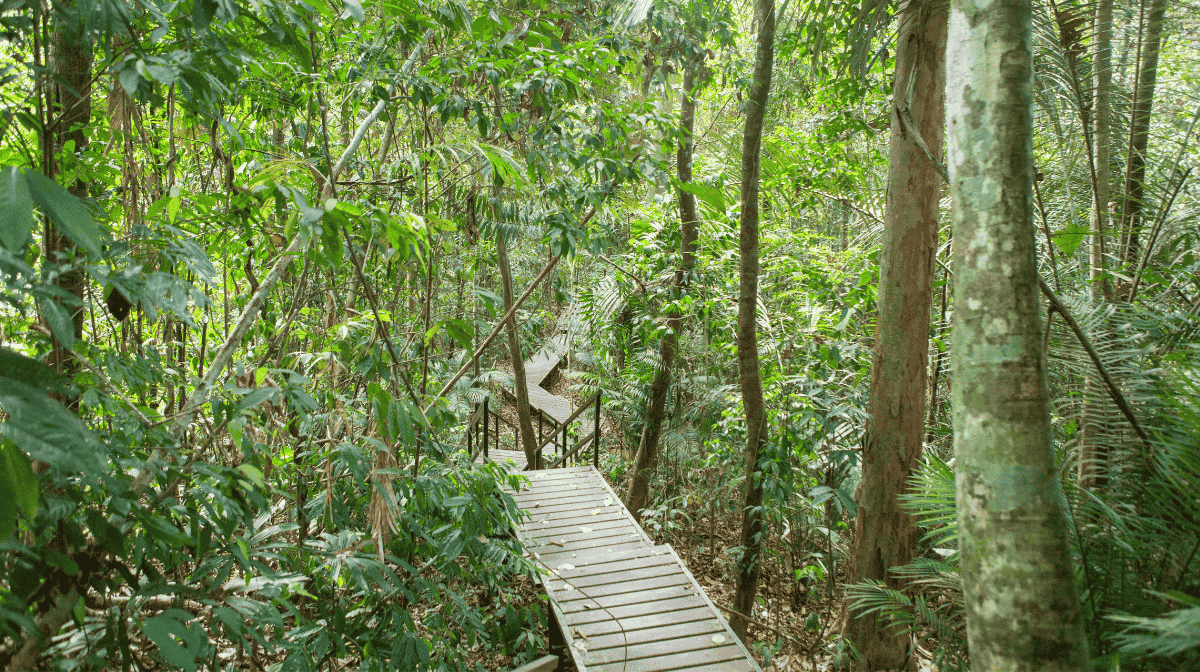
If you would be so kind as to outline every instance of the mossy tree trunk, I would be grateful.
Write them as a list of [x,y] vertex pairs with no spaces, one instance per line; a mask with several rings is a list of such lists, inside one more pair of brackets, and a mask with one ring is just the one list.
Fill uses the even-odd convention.
[[[904,490],[921,454],[925,427],[925,394],[933,270],[942,180],[938,170],[911,135],[919,132],[934,157],[940,157],[944,130],[945,50],[947,24],[947,6],[934,0],[910,0],[902,8],[896,55],[885,226],[879,275],[877,335],[871,382],[866,440],[862,458],[862,478],[856,494],[858,509],[849,577],[854,584],[868,579],[884,581],[891,589],[903,589],[901,582],[889,574],[889,568],[910,563],[916,548],[917,533],[912,516],[900,509],[899,496]],[[843,632],[855,645],[867,670],[904,668],[911,653],[910,637],[882,626],[875,613],[855,619],[850,613]]]
[[954,212],[954,286],[952,402],[961,571],[972,669],[996,672],[1015,670],[1090,670],[1080,614],[1060,483],[1056,480],[1051,442],[1046,360],[1042,342],[1032,205],[1032,9],[1030,0],[955,0],[951,12],[947,56],[948,151]]
[[756,21],[760,27],[757,38],[755,67],[747,101],[742,151],[741,204],[739,247],[740,259],[737,334],[737,352],[739,379],[746,416],[746,473],[740,544],[743,552],[736,566],[734,605],[735,613],[731,615],[730,626],[743,643],[747,643],[748,622],[742,615],[751,617],[761,568],[760,555],[766,530],[762,513],[763,495],[763,474],[759,463],[761,449],[766,443],[766,417],[757,344],[756,327],[759,263],[759,187],[761,140],[772,75],[775,20],[774,0],[757,0],[755,4]]

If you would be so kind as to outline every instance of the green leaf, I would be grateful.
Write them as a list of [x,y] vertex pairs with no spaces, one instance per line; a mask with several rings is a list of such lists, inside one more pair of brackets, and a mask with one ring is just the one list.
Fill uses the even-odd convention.
[[350,16],[354,18],[357,22],[361,23],[365,21],[365,13],[362,4],[357,0],[343,0],[344,11]]
[[79,419],[58,401],[48,398],[44,390],[10,378],[0,381],[0,405],[10,416],[0,428],[0,432],[35,459],[44,462],[65,473],[81,473],[94,477],[103,477],[108,475],[99,458],[101,449]]
[[1072,256],[1082,243],[1090,231],[1088,227],[1077,223],[1072,223],[1053,235],[1053,239],[1056,245],[1066,256]]
[[28,518],[33,519],[37,513],[39,490],[38,479],[32,468],[31,461],[25,453],[9,440],[5,439],[0,444],[0,469],[3,473],[0,483],[0,499],[13,502]]
[[[69,380],[47,365],[4,348],[0,348],[0,378],[6,378],[48,392],[65,393]],[[5,383],[1,380],[0,385]]]
[[454,560],[462,553],[466,540],[461,530],[454,530],[446,538],[439,549],[439,554],[446,560]]
[[198,666],[196,660],[197,654],[201,653],[195,632],[184,624],[193,617],[180,609],[170,609],[160,615],[148,619],[142,629],[147,636],[159,649],[165,661],[169,664],[183,669],[189,672],[195,672]]
[[41,307],[55,339],[68,351],[73,350],[75,342],[74,326],[69,312],[52,299],[47,299],[42,303]]
[[237,468],[248,481],[260,488],[264,487],[264,476],[261,470],[248,463],[242,463]]
[[[11,497],[4,497],[0,499],[0,541],[7,541],[14,531],[18,509],[16,502]],[[0,473],[0,488],[7,490],[9,486],[9,475],[5,473]]]
[[273,398],[279,393],[279,389],[274,387],[263,387],[252,391],[240,400],[237,406],[237,411],[242,411],[250,409],[264,402]]
[[6,166],[0,169],[0,244],[10,251],[19,254],[29,239],[32,222],[32,200],[26,179],[16,166]]
[[719,188],[715,187],[692,183],[679,183],[679,188],[686,193],[690,193],[698,197],[712,210],[717,214],[724,215],[726,211],[726,206],[723,194]]
[[131,96],[135,95],[139,85],[141,78],[136,68],[134,60],[130,60],[123,69],[119,72],[119,79],[123,89]]
[[89,530],[95,539],[100,542],[101,546],[118,557],[125,557],[125,537],[117,527],[110,523],[101,511],[93,508],[87,508],[85,514]]
[[168,86],[174,83],[175,77],[174,72],[167,66],[156,64],[147,64],[146,71],[152,78],[161,83]]
[[77,245],[95,254],[99,254],[101,241],[100,232],[82,201],[52,180],[36,171],[30,170],[24,173],[33,199],[41,209],[47,213],[55,227]]

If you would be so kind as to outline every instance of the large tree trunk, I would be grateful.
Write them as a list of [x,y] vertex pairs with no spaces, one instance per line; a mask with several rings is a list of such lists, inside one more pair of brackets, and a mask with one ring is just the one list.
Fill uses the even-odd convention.
[[[910,563],[916,548],[917,533],[912,516],[901,509],[898,495],[907,490],[908,480],[921,454],[924,435],[925,390],[934,256],[937,237],[942,177],[910,133],[920,133],[934,157],[940,157],[944,122],[944,59],[947,25],[946,6],[933,0],[911,0],[903,7],[896,54],[886,215],[879,277],[877,335],[871,382],[867,436],[862,458],[862,477],[856,496],[858,511],[849,575],[851,583],[878,579],[894,589],[902,589],[902,582],[889,574],[889,568]],[[911,652],[908,636],[882,627],[876,614],[846,620],[844,634],[854,642],[867,671],[905,667]]]
[[763,475],[759,463],[760,448],[766,443],[765,423],[766,419],[756,337],[756,316],[759,264],[759,183],[761,139],[773,68],[773,49],[775,22],[774,0],[756,0],[756,19],[760,27],[757,39],[756,62],[747,103],[742,152],[741,204],[739,249],[740,257],[737,338],[739,379],[747,421],[745,497],[742,511],[741,546],[744,552],[737,564],[734,603],[735,612],[730,619],[731,628],[743,642],[747,642],[748,621],[741,615],[751,617],[761,565],[760,556],[765,529],[761,510],[763,501]]
[[1131,124],[1122,213],[1122,235],[1126,238],[1121,260],[1135,272],[1140,253],[1139,235],[1145,187],[1146,160],[1159,54],[1164,23],[1166,0],[1151,0],[1139,55],[1138,80],[1131,112]]
[[[541,468],[537,461],[537,446],[531,418],[523,355],[520,348],[516,315],[508,321],[506,328],[510,354],[512,362],[519,431],[522,445],[530,469]],[[502,294],[506,314],[514,304],[511,267],[509,262],[506,235],[502,226],[497,225],[497,256],[502,282]]]
[[954,0],[947,54],[950,177],[954,211],[954,288],[952,396],[958,522],[962,581],[972,668],[979,670],[1090,670],[1078,602],[1060,483],[1056,480],[1051,438],[1045,351],[1042,342],[1032,206],[1032,10],[1030,0]]
[[[651,384],[646,418],[635,459],[625,506],[639,523],[648,498],[649,480],[655,467],[667,398],[679,334],[683,328],[683,315],[674,311],[668,318],[667,331],[659,345],[660,362]],[[678,195],[678,206],[681,225],[681,256],[673,281],[673,296],[680,298],[680,292],[686,288],[694,265],[698,240],[699,220],[694,195],[680,188]],[[690,183],[692,179],[693,135],[695,112],[694,84],[696,71],[701,65],[698,61],[687,64],[683,77],[680,128],[680,140],[677,152],[677,176],[681,183]]]

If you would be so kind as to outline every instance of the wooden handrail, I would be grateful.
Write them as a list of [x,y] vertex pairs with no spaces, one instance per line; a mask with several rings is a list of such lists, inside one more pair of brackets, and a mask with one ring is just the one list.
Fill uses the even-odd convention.
[[[577,418],[585,411],[590,409],[593,403],[601,393],[599,390],[583,402],[580,406],[569,418],[559,425],[560,429],[563,426],[568,425]],[[553,436],[541,444],[537,450],[541,450],[555,441],[557,437]]]

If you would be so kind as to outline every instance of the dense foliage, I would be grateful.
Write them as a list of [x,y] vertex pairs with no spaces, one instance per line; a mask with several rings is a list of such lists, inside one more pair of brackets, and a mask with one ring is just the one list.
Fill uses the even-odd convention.
[[[507,353],[497,342],[473,355],[502,316],[496,234],[508,237],[518,291],[552,264],[554,268],[516,315],[523,351],[534,352],[558,329],[571,337],[564,387],[579,398],[604,390],[604,471],[616,485],[628,477],[669,317],[683,315],[646,529],[731,571],[741,549],[721,546],[716,523],[740,513],[746,421],[737,389],[738,197],[740,134],[755,31],[748,6],[700,2],[385,2],[0,0],[0,536],[0,665],[62,669],[490,669],[524,663],[545,651],[546,609],[526,592],[539,569],[510,533],[522,515],[506,492],[522,478],[468,459],[462,425],[477,403],[512,383]],[[1091,652],[1101,669],[1182,669],[1197,662],[1200,603],[1197,308],[1196,124],[1195,44],[1166,39],[1152,96],[1142,228],[1114,229],[1106,266],[1095,274],[1090,256],[1094,189],[1090,5],[1036,3],[1035,150],[1040,271],[1080,329],[1047,312],[1056,456],[1066,495]],[[775,75],[763,144],[758,340],[767,413],[765,567],[809,614],[760,605],[821,639],[814,651],[844,655],[833,600],[849,542],[872,359],[897,7],[884,2],[780,2]],[[867,584],[846,589],[859,605],[899,619],[943,669],[966,669],[967,657],[956,562],[948,377],[952,235],[945,215],[935,260],[926,456],[908,504],[928,530],[905,593]],[[1144,23],[1138,3],[1118,3],[1113,51],[1113,207],[1119,214]],[[673,178],[682,69],[697,66],[693,181]],[[682,234],[675,198],[681,189],[698,197],[701,247],[687,284],[674,284]],[[1164,30],[1169,37],[1194,33],[1194,19],[1172,6]],[[766,658],[792,645],[766,629],[753,631]],[[1128,405],[1126,414],[1081,341],[1082,332]],[[1078,465],[1085,449],[1105,456],[1101,478]]]

